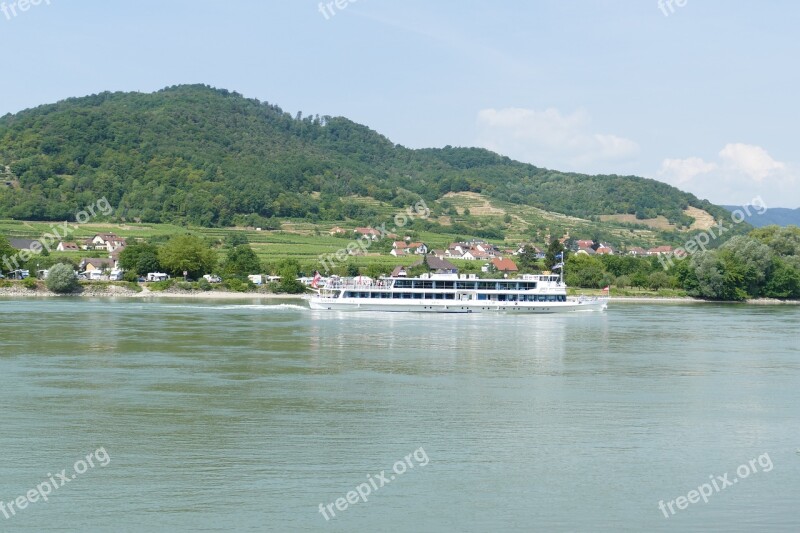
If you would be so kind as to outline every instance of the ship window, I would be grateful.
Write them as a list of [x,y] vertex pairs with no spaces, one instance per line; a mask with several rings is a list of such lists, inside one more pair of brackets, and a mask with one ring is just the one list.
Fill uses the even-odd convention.
[[453,300],[455,299],[455,295],[452,293],[449,293],[445,294],[445,299],[449,300]]
[[424,295],[421,293],[414,293],[413,295],[413,299],[422,299]]
[[478,300],[486,300],[488,299],[488,295],[484,293],[479,293],[478,296]]

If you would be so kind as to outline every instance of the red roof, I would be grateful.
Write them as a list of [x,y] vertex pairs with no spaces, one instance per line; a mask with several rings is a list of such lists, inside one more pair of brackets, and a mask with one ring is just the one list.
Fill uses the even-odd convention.
[[670,246],[658,246],[660,247],[655,247],[651,249],[647,252],[656,254],[661,253],[672,253],[674,249]]
[[508,272],[514,272],[518,271],[518,267],[511,259],[505,258],[494,258],[491,262],[494,267],[499,271]]

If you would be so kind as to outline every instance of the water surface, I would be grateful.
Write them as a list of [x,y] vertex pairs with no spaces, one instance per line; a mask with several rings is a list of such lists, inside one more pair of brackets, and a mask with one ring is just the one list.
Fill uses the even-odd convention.
[[[9,502],[101,446],[111,457],[107,467],[97,466],[9,519],[0,514],[0,531],[44,531],[56,526],[65,531],[629,531],[658,530],[798,531],[800,520],[796,507],[800,478],[800,361],[798,307],[616,304],[606,313],[537,316],[358,314],[309,311],[300,301],[291,304],[53,299],[45,300],[0,300],[0,501]],[[326,522],[318,504],[330,504],[421,447],[428,462],[412,469]],[[715,475],[735,477],[738,466],[766,453],[772,465],[665,519],[657,504],[685,495]]]

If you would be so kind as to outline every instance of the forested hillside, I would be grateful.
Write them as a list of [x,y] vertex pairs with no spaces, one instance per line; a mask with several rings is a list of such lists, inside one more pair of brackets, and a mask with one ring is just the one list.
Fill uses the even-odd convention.
[[662,215],[681,228],[693,221],[683,211],[691,205],[719,217],[727,216],[724,210],[660,182],[631,176],[590,176],[543,169],[476,148],[408,149],[361,125],[341,117],[289,115],[275,105],[201,85],[171,87],[155,93],[107,93],[72,99],[0,117],[0,217],[33,220],[71,220],[77,210],[105,196],[116,209],[114,217],[130,221],[181,223],[208,226],[243,224],[268,226],[272,217],[294,217],[312,220],[369,219],[369,205],[345,201],[348,196],[359,195],[402,206],[411,204],[420,196],[431,202],[450,192],[477,191],[494,199],[586,218],[602,215],[634,214],[641,219]]

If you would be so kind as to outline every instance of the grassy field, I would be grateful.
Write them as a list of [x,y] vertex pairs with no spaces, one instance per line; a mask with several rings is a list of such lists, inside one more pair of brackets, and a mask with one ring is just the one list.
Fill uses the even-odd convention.
[[[296,259],[307,272],[320,268],[320,256],[325,257],[347,247],[354,239],[354,235],[330,236],[327,230],[337,224],[330,222],[315,226],[309,223],[291,223],[286,225],[290,230],[258,231],[254,228],[214,228],[184,227],[166,224],[118,224],[114,223],[70,224],[70,228],[75,228],[65,240],[70,241],[89,238],[98,233],[114,233],[131,241],[136,239],[155,240],[166,240],[172,235],[189,233],[205,237],[210,243],[221,244],[231,233],[244,233],[251,246],[261,260],[268,263],[275,263],[284,259]],[[385,267],[387,274],[397,265],[409,265],[417,260],[417,256],[396,258],[388,253],[391,248],[390,242],[372,243],[364,256],[348,256],[347,263],[362,267],[376,264]],[[0,220],[0,233],[10,238],[37,239],[53,231],[53,225],[62,234],[62,227],[57,224],[39,222]],[[417,237],[433,247],[443,248],[456,236],[422,232]],[[100,251],[54,252],[52,257],[68,257],[77,261],[86,257],[106,257],[107,253]]]

